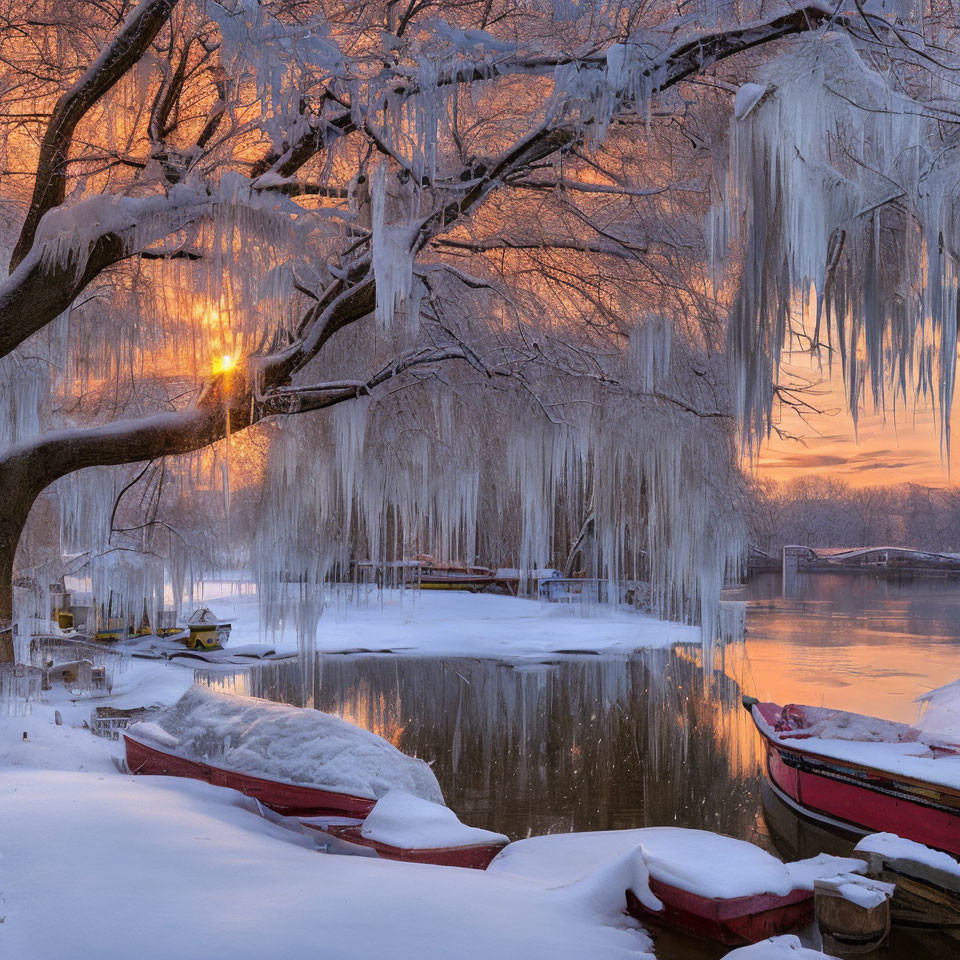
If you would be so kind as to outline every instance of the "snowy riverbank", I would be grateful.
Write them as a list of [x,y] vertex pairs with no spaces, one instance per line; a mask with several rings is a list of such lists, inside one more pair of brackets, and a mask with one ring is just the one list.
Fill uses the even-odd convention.
[[[332,960],[467,958],[653,960],[650,936],[623,912],[623,879],[617,871],[600,870],[586,881],[549,888],[508,874],[327,855],[296,831],[264,819],[242,794],[195,781],[119,774],[111,758],[122,754],[122,744],[95,737],[85,726],[95,706],[135,707],[173,704],[193,682],[193,670],[176,662],[129,660],[115,672],[111,697],[79,697],[56,685],[27,715],[0,718],[0,940],[13,956],[59,960],[86,954],[100,958],[201,958],[328,957]],[[617,653],[699,639],[697,630],[630,613],[601,613],[587,618],[534,600],[440,592],[388,594],[366,605],[340,603],[327,609],[319,622],[318,649],[329,652],[365,649],[403,654],[527,658],[574,651]],[[257,598],[211,584],[203,600],[219,615],[236,619],[230,646],[266,639],[285,649],[296,645],[292,630],[280,638],[261,635]]]
[[[700,628],[661,621],[649,615],[597,606],[586,610],[524,598],[453,591],[368,591],[363,594],[345,589],[328,604],[319,620],[316,642],[318,652],[379,652],[411,655],[470,656],[489,658],[536,657],[553,653],[628,653],[639,648],[666,647],[678,642],[700,642]],[[292,625],[278,633],[266,633],[261,629],[259,603],[255,593],[238,594],[235,583],[219,581],[205,584],[201,599],[220,617],[234,620],[230,645],[267,641],[281,649],[296,648],[296,635]]]
[[[462,957],[644,958],[651,941],[629,917],[597,913],[594,897],[583,900],[477,871],[322,855],[299,834],[262,820],[241,795],[196,782],[164,778],[136,778],[118,773],[110,756],[122,754],[121,744],[95,738],[84,726],[96,704],[123,707],[171,704],[191,685],[194,671],[178,664],[134,660],[116,674],[113,695],[108,699],[72,698],[61,686],[49,691],[27,716],[0,719],[0,932],[12,955],[58,960],[79,955],[126,958],[132,949],[145,958],[306,956],[419,958]],[[586,617],[538,601],[483,594],[392,591],[356,604],[343,598],[323,611],[316,642],[320,651],[376,650],[407,654],[535,657],[563,651],[628,653],[634,649],[697,640],[697,630],[635,614],[602,612]],[[227,582],[206,584],[203,599],[219,616],[235,620],[229,647],[266,640],[285,650],[297,646],[293,628],[274,636],[261,632],[258,597]]]
[[[259,815],[254,802],[234,791],[195,781],[163,777],[135,777],[118,772],[111,757],[122,754],[122,744],[94,737],[84,726],[94,706],[169,703],[191,684],[194,672],[174,663],[134,661],[109,698],[75,697],[61,686],[49,691],[27,716],[5,717],[0,726],[0,941],[11,956],[60,960],[81,956],[126,960],[132,951],[145,960],[231,958],[236,960],[322,956],[331,960],[440,960],[447,957],[541,960],[653,960],[651,938],[623,909],[624,871],[611,861],[576,882],[547,883],[502,871],[489,872],[325,854],[286,821],[272,822]],[[814,953],[794,954],[797,942],[790,938],[751,951],[750,958],[821,957]]]
[[[650,939],[626,916],[613,918],[597,911],[594,899],[563,895],[485,872],[325,855],[297,833],[264,821],[241,794],[192,781],[118,774],[110,757],[121,753],[120,744],[97,738],[81,726],[95,704],[167,703],[192,682],[192,671],[176,665],[138,661],[120,680],[116,699],[72,701],[65,689],[55,689],[26,716],[0,720],[0,933],[5,955],[60,960],[82,955],[102,958],[201,958],[328,957],[334,960],[383,956],[426,960],[456,955],[467,958],[513,957],[581,960],[586,956],[638,960],[649,955]],[[55,724],[55,710],[61,711],[63,726]]]

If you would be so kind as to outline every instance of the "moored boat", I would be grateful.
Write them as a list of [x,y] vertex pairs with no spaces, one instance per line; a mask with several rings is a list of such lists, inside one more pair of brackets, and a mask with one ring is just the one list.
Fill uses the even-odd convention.
[[363,835],[363,820],[338,817],[301,817],[300,822],[307,833],[315,838],[331,838],[344,846],[335,845],[332,852],[363,852],[359,849],[353,851],[349,848],[362,848],[371,852],[381,859],[478,869],[485,869],[494,858],[509,842],[506,837],[492,841],[431,847],[407,846],[386,843]]
[[783,895],[763,894],[729,898],[705,897],[657,880],[651,877],[650,890],[664,904],[661,912],[647,908],[629,889],[626,893],[627,912],[639,920],[660,923],[694,935],[730,946],[747,945],[772,936],[802,929],[811,923],[814,917],[814,896],[811,890],[797,889]]
[[305,834],[328,841],[331,852],[356,853],[363,855],[368,851],[383,859],[480,869],[484,869],[510,841],[505,835],[463,824],[452,810],[444,805],[413,796],[401,790],[391,790],[381,797],[365,819],[351,820],[341,817],[302,818],[300,822]]
[[[787,865],[753,844],[704,831],[667,827],[536,837],[510,844],[487,868],[555,888],[586,884],[596,890],[601,884],[620,898],[621,908],[640,921],[661,924],[732,947],[805,928],[814,918],[814,883],[821,877],[844,871],[863,871],[867,865],[861,860],[822,855]],[[634,870],[623,871],[625,858],[634,860]]]
[[211,763],[182,756],[171,750],[137,737],[135,731],[126,730],[122,733],[125,743],[127,768],[134,774],[173,776],[200,780],[219,786],[231,788],[257,800],[274,811],[286,816],[318,817],[325,815],[337,815],[351,817],[365,817],[373,807],[376,800],[326,789],[259,777],[238,771],[215,766]]
[[188,777],[235,789],[283,815],[367,817],[379,798],[396,788],[423,800],[442,805],[442,794],[431,768],[422,761],[399,752],[392,744],[371,732],[320,711],[218,692],[204,686],[194,686],[176,703],[148,722],[135,724],[124,731],[127,765],[132,773]]
[[784,706],[744,696],[743,705],[751,714],[765,745],[767,778],[784,800],[797,806],[799,812],[849,830],[853,834],[887,831],[943,851],[960,854],[960,746],[906,724],[847,712],[794,704]]

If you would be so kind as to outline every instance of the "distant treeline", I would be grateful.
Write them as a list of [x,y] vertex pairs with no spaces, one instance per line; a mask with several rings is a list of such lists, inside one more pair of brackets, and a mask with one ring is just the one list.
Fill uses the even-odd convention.
[[803,476],[784,483],[766,480],[754,481],[749,510],[750,543],[753,549],[776,556],[784,544],[802,544],[816,547],[901,546],[940,552],[960,552],[960,487],[933,488],[917,484],[855,488],[834,477]]

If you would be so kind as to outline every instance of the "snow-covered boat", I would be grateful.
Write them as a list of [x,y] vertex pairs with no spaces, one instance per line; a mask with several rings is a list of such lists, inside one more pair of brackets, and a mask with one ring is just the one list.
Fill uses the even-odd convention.
[[284,815],[319,816],[326,814],[337,814],[351,816],[365,816],[374,806],[374,800],[336,791],[310,787],[274,779],[268,779],[216,766],[207,762],[194,760],[158,746],[133,730],[122,733],[125,742],[127,768],[134,774],[173,776],[200,780],[219,786],[231,788],[257,800],[271,809]]
[[856,834],[887,831],[943,851],[960,854],[960,744],[928,729],[848,712],[795,704],[783,706],[746,697],[742,698],[765,742],[767,778],[782,800],[802,814]]
[[319,711],[217,692],[197,685],[152,722],[134,724],[123,732],[127,766],[132,773],[185,777],[235,789],[283,815],[310,817],[330,815],[364,819],[380,797],[395,788],[442,805],[442,794],[433,773],[425,762],[409,757],[375,734]]
[[705,831],[668,827],[552,835],[510,843],[487,869],[534,882],[549,888],[589,888],[594,895],[620,897],[620,907],[642,922],[652,921],[734,947],[803,928],[814,919],[814,881],[842,872],[863,872],[867,865],[861,860],[824,855],[787,864],[751,843]]
[[509,838],[501,834],[464,825],[449,808],[394,790],[382,797],[364,819],[339,817],[299,818],[304,833],[330,846],[331,852],[366,854],[371,853],[382,859],[480,869],[484,869],[509,842]]

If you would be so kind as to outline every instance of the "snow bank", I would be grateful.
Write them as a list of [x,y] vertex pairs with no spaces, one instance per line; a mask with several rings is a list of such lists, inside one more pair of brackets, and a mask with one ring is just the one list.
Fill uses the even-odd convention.
[[507,843],[509,838],[491,831],[464,825],[449,808],[394,788],[380,798],[364,822],[361,832],[364,837],[383,843],[407,849],[418,849],[485,844]]
[[[174,738],[178,755],[264,778],[314,786],[378,800],[394,787],[420,798],[442,804],[443,798],[435,776],[425,762],[406,756],[384,739],[341,719],[315,710],[293,707],[259,699],[237,696],[195,686],[155,719],[165,737]],[[136,724],[128,731],[135,737],[169,748],[169,740],[157,740],[153,724]]]
[[732,898],[768,893],[784,895],[797,888],[812,890],[815,879],[842,871],[865,869],[863,861],[825,856],[788,865],[753,844],[705,831],[668,827],[591,832],[536,837],[512,843],[495,858],[487,870],[517,876],[551,887],[575,883],[603,864],[620,856],[627,850],[639,848],[651,878],[703,897]]
[[725,955],[724,960],[835,960],[831,956],[816,950],[803,947],[800,940],[795,935],[787,935],[768,939],[746,947],[739,948]]
[[[563,604],[552,604],[533,599],[455,591],[385,590],[381,593],[361,587],[357,591],[359,602],[350,599],[350,589],[334,591],[319,621],[315,642],[318,653],[369,652],[392,652],[406,656],[473,656],[485,658],[537,658],[563,651],[628,655],[639,649],[670,647],[674,643],[700,643],[698,627],[659,620],[652,616],[623,609],[595,609],[587,617]],[[228,651],[241,644],[267,641],[279,651],[298,650],[292,616],[285,631],[263,632],[262,606],[255,596],[240,596],[231,592],[232,585],[204,584],[202,601],[220,617],[234,620]],[[296,609],[297,597],[290,597],[291,609]]]
[[889,861],[905,860],[921,864],[960,879],[960,863],[947,853],[937,851],[917,842],[905,839],[891,833],[878,833],[866,836],[856,845],[855,852],[866,854],[876,854]]
[[960,744],[960,681],[955,681],[949,684],[928,692],[914,701],[921,704],[922,713],[913,728],[919,739],[938,738]]
[[[0,795],[0,823],[17,825],[3,832],[0,874],[4,876],[0,915],[4,956],[58,960],[86,956],[104,960],[193,960],[226,957],[236,960],[329,958],[333,960],[444,960],[454,954],[461,960],[521,957],[525,960],[653,960],[650,939],[620,917],[617,923],[571,906],[564,896],[478,871],[351,857],[322,856],[301,836],[248,812],[248,801],[236,792],[192,780],[78,772],[5,770]],[[83,732],[83,737],[106,756],[110,745]],[[68,760],[73,745],[63,741],[61,756]],[[61,736],[65,728],[51,725],[51,736]]]

